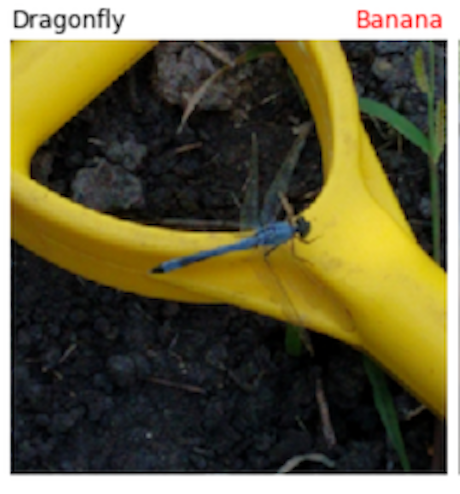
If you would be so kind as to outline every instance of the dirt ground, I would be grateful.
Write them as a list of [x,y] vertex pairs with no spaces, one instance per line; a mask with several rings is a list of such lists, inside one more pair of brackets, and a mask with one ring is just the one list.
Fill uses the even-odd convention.
[[[380,420],[359,353],[339,342],[318,334],[311,335],[317,358],[288,356],[284,347],[284,324],[228,306],[197,306],[148,299],[101,286],[55,267],[12,242],[13,325],[13,380],[12,469],[16,472],[222,472],[275,471],[296,454],[321,453],[335,462],[334,468],[316,461],[303,461],[297,471],[393,471],[401,468]],[[179,45],[154,50],[39,149],[33,163],[34,177],[51,188],[82,203],[131,220],[159,224],[166,218],[238,221],[237,196],[240,200],[247,172],[244,166],[250,155],[251,132],[256,132],[259,140],[262,190],[266,189],[293,140],[292,127],[309,119],[283,57],[264,57],[234,71],[189,120],[181,134],[176,134],[182,113],[183,87],[173,87],[171,72],[179,72],[178,66],[168,66],[171,60],[198,65],[203,73],[221,65],[212,58],[202,58],[201,48]],[[426,103],[413,78],[412,57],[419,42],[346,42],[344,46],[359,94],[389,104],[426,130]],[[430,203],[427,160],[420,150],[401,139],[384,125],[363,117],[368,131],[409,220],[422,246],[431,253]],[[394,382],[390,382],[409,459],[414,470],[430,470],[433,439],[433,416],[426,410],[408,420],[407,412],[419,404]],[[297,208],[303,207],[305,194],[316,195],[321,187],[320,150],[314,132],[303,152],[288,197]],[[337,444],[331,448],[325,437],[315,392],[317,377],[321,377]],[[437,90],[444,95],[445,46],[437,43]],[[233,57],[248,47],[234,41],[219,46]],[[440,165],[443,209],[445,164]],[[112,187],[106,187],[107,173]]]

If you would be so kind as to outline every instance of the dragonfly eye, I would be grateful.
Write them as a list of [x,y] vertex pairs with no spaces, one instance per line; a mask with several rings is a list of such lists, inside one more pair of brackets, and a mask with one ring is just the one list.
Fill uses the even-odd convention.
[[296,222],[296,228],[297,232],[301,238],[305,238],[308,234],[310,231],[310,223],[303,218],[304,217],[299,217]]

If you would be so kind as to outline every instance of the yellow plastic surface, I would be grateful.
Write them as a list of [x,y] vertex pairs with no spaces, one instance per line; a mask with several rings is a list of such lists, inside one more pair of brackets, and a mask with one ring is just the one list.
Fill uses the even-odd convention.
[[363,128],[350,72],[339,44],[335,42],[280,42],[279,47],[295,72],[310,104],[321,143],[325,181],[321,194],[310,208],[302,213],[312,225],[312,244],[295,243],[295,252],[304,262],[293,256],[290,246],[282,246],[269,259],[295,310],[295,317],[285,311],[285,306],[258,274],[266,268],[261,252],[257,250],[226,255],[168,274],[150,275],[149,270],[161,261],[238,240],[242,234],[181,232],[136,224],[104,215],[73,203],[30,179],[30,160],[37,147],[153,46],[154,42],[85,42],[14,42],[12,46],[12,226],[14,238],[31,250],[63,268],[105,285],[151,297],[198,303],[229,303],[298,324],[342,340],[370,354],[404,385],[439,416],[445,415],[445,357],[446,279],[444,271],[418,246]]

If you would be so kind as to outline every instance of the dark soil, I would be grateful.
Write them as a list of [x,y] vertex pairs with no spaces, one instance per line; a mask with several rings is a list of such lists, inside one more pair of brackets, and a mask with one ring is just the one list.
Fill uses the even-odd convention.
[[[284,348],[284,324],[228,306],[197,306],[147,299],[97,285],[57,268],[13,243],[13,470],[17,472],[275,471],[296,454],[322,453],[335,462],[335,471],[380,471],[401,469],[398,459],[389,442],[375,406],[360,354],[339,342],[317,334],[311,335],[317,358],[288,356]],[[182,134],[175,135],[183,111],[160,98],[152,80],[155,57],[150,53],[44,145],[33,162],[34,177],[61,193],[89,205],[133,220],[157,223],[166,218],[238,220],[235,196],[240,199],[247,172],[244,164],[250,157],[251,132],[258,133],[262,189],[266,187],[293,141],[292,127],[309,119],[282,58],[266,57],[246,66],[238,92],[226,94],[228,108],[193,113]],[[344,42],[359,94],[388,103],[426,130],[426,103],[413,78],[412,57],[419,42]],[[431,253],[430,205],[427,160],[421,151],[401,139],[383,124],[363,119],[409,220],[422,246]],[[418,405],[398,384],[390,382],[409,459],[414,470],[429,470],[432,458],[433,418],[427,410],[407,420],[407,413]],[[288,197],[299,208],[304,193],[318,193],[321,182],[319,146],[313,134],[304,150]],[[95,198],[93,178],[81,181],[81,169],[96,169],[103,161],[116,174],[120,189],[116,198]],[[315,394],[320,376],[338,445],[328,447]],[[438,94],[444,95],[444,45],[437,44]],[[330,471],[324,464],[305,460],[297,469]],[[227,42],[223,48],[234,54],[245,46]],[[444,161],[440,168],[444,204]]]

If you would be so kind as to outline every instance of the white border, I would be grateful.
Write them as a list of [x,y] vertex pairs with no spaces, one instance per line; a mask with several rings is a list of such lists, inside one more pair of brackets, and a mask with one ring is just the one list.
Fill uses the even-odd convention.
[[[52,30],[12,29],[12,10],[17,9],[39,14],[78,13],[96,13],[101,8],[110,8],[111,12],[118,15],[125,13],[126,17],[123,28],[118,38],[131,39],[233,39],[384,39],[444,39],[448,31],[457,28],[457,19],[454,3],[443,0],[432,2],[420,0],[416,3],[398,0],[387,0],[381,3],[352,0],[342,1],[321,0],[313,2],[294,0],[284,0],[280,2],[262,2],[243,0],[233,0],[228,3],[205,0],[179,0],[172,2],[146,2],[139,0],[122,1],[118,0],[96,2],[87,0],[76,2],[66,2],[24,0],[20,2],[9,1],[10,6],[2,20],[11,38],[20,39],[47,39],[54,38]],[[357,29],[357,10],[367,10],[374,14],[441,14],[443,18],[443,29],[424,30],[420,29]],[[57,39],[106,39],[112,35],[110,30],[70,30]]]

